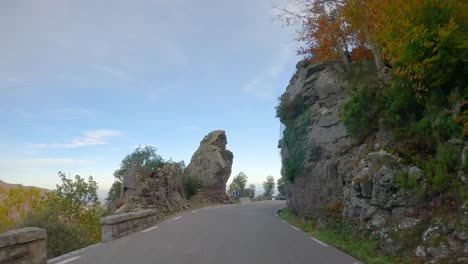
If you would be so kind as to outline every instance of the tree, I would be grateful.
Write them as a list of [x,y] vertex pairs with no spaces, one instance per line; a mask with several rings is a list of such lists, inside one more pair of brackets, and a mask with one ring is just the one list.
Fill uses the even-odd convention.
[[283,178],[285,177],[282,177],[277,180],[277,188],[280,194],[280,195],[285,196],[287,196],[287,181]]
[[107,204],[111,205],[121,197],[122,187],[122,182],[119,180],[114,181],[114,182],[109,190],[108,195],[106,199]]
[[162,157],[156,154],[157,149],[153,146],[147,146],[143,147],[139,146],[135,150],[134,152],[126,156],[122,161],[119,169],[114,172],[114,177],[118,180],[122,181],[124,174],[130,169],[133,164],[135,164],[142,170],[155,170],[163,165],[164,161]]
[[[133,164],[136,164],[140,170],[145,171],[150,171],[155,170],[163,165],[165,162],[162,157],[156,154],[156,148],[153,146],[146,146],[144,147],[138,146],[133,153],[127,155],[122,161],[119,169],[114,172],[115,181],[111,187],[108,193],[106,200],[109,204],[114,204],[116,200],[120,198],[121,194],[121,188],[124,175],[126,174]],[[183,170],[185,167],[185,163],[182,161],[178,163]]]
[[375,64],[378,70],[383,66],[383,62],[381,54],[381,47],[377,41],[377,35],[381,29],[380,26],[385,17],[384,12],[381,7],[383,1],[373,0],[297,0],[296,5],[299,11],[293,11],[281,8],[279,17],[288,25],[293,24],[299,24],[297,40],[306,44],[299,49],[299,54],[303,54],[306,58],[315,62],[324,62],[341,60],[346,65],[350,59],[357,60],[374,58]]
[[53,192],[55,200],[63,213],[71,219],[76,216],[81,214],[83,210],[87,210],[87,208],[99,206],[99,199],[97,194],[98,186],[96,181],[94,181],[92,176],[89,176],[87,183],[83,177],[82,179],[79,175],[75,175],[75,181],[67,177],[64,172],[59,172],[58,174],[63,184],[56,185],[56,190]]
[[275,182],[274,177],[270,175],[271,176],[267,176],[266,180],[263,184],[264,192],[263,196],[267,197],[271,197],[273,195],[275,187]]
[[26,188],[22,186],[17,186],[7,190],[0,187],[0,196],[5,196],[0,203],[0,232],[8,229],[13,227],[26,216],[29,212],[34,211],[40,210],[44,205],[45,199],[45,195],[41,193],[40,189],[34,188]]
[[64,173],[58,172],[62,184],[56,185],[56,189],[47,194],[47,198],[43,206],[38,210],[31,211],[19,222],[19,227],[34,226],[46,229],[48,238],[47,243],[48,256],[53,257],[96,243],[101,240],[101,231],[100,220],[103,210],[100,205],[97,194],[98,186],[91,176],[86,180],[78,175],[73,178],[68,178]]
[[255,196],[256,190],[256,186],[254,184],[250,184],[248,190],[247,188],[248,194],[248,195],[250,198],[254,198]]
[[246,189],[247,179],[248,178],[246,174],[243,172],[239,172],[233,179],[229,187],[229,195],[232,195],[233,192],[238,191],[240,192],[240,197],[244,197],[249,196],[249,194]]
[[386,19],[397,23],[386,23],[376,36],[384,47],[384,56],[395,68],[394,73],[399,77],[407,80],[420,96],[432,90],[450,90],[455,86],[465,89],[466,85],[466,78],[460,78],[466,70],[466,23],[467,19],[465,11],[468,7],[466,1],[454,0],[437,1],[433,0],[396,0],[383,6],[387,15]]

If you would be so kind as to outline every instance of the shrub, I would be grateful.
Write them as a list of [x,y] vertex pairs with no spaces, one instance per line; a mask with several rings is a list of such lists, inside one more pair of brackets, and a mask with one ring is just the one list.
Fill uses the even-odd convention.
[[384,91],[384,109],[383,116],[386,124],[392,128],[396,128],[405,127],[407,123],[413,120],[420,118],[424,109],[423,105],[418,102],[415,92],[403,82],[394,80],[390,86]]
[[289,155],[288,159],[284,160],[283,164],[284,168],[284,172],[286,177],[290,182],[294,182],[294,179],[302,174],[304,170],[304,165],[306,158],[307,149],[306,148],[307,136],[306,131],[306,127],[304,124],[300,124],[296,127],[288,127],[283,131],[284,138],[284,142],[287,147]]
[[40,209],[44,206],[45,194],[41,193],[40,189],[34,188],[28,188],[21,186],[16,186],[7,190],[0,187],[0,197],[2,197],[0,204],[0,233],[7,231],[15,227],[21,219],[31,211],[36,211]]
[[199,180],[194,177],[190,176],[187,176],[183,178],[183,185],[184,189],[187,199],[189,199],[195,195],[196,195],[201,184]]
[[425,170],[432,186],[434,190],[440,191],[447,188],[453,186],[447,186],[451,183],[450,174],[457,172],[459,152],[451,145],[447,144],[439,144],[435,158],[425,162]]
[[341,118],[344,125],[347,131],[352,137],[356,138],[361,139],[375,131],[377,128],[377,111],[376,96],[374,91],[368,87],[362,87],[357,89],[348,101],[343,104],[341,111]]
[[99,233],[100,229],[99,218],[93,219],[88,224],[82,225],[79,220],[71,221],[63,217],[62,213],[52,206],[49,206],[43,210],[31,213],[26,216],[21,223],[20,226],[32,226],[46,229],[47,233],[47,255],[49,259],[87,246],[97,242],[101,239],[96,237],[95,228],[89,228],[92,227],[99,227]]
[[41,208],[37,210],[29,212],[20,222],[18,227],[33,226],[46,229],[48,237],[47,248],[49,258],[61,255],[74,250],[99,242],[101,239],[100,221],[103,211],[99,203],[97,195],[97,183],[90,176],[87,181],[78,175],[73,179],[69,178],[63,173],[59,172],[62,184],[57,186],[56,190],[47,194],[46,200]]

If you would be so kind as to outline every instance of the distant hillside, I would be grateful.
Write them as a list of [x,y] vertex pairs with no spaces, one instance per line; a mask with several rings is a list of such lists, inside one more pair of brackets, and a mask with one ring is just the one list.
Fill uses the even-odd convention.
[[[13,184],[7,183],[1,180],[0,181],[0,189],[3,189],[8,190],[16,187],[21,186],[28,189],[32,188],[33,189],[39,189],[41,193],[41,194],[45,194],[48,192],[50,192],[50,190],[43,188],[32,186],[24,186],[20,184]],[[1,193],[0,194],[0,203],[5,197],[5,195]]]

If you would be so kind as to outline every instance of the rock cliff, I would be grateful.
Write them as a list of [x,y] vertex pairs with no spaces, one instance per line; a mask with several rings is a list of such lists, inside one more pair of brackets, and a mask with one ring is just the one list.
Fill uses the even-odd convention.
[[224,130],[217,130],[211,132],[203,138],[199,147],[193,155],[189,164],[184,172],[185,177],[193,177],[198,181],[200,185],[199,191],[193,199],[197,200],[217,202],[224,202],[228,200],[226,193],[226,184],[230,176],[233,162],[233,153],[226,149],[227,142],[227,138]]
[[[279,143],[283,163],[282,176],[289,179],[288,205],[298,216],[317,219],[320,224],[325,225],[337,217],[352,222],[357,222],[362,228],[372,230],[384,240],[386,245],[383,249],[392,254],[400,249],[395,237],[406,232],[417,230],[424,230],[413,239],[419,246],[414,248],[414,254],[427,261],[442,262],[450,253],[462,260],[468,255],[467,232],[466,226],[462,227],[459,220],[453,221],[447,217],[435,215],[432,209],[437,200],[428,200],[421,197],[413,190],[401,186],[399,178],[409,179],[417,185],[425,185],[424,171],[410,164],[403,164],[400,157],[392,152],[387,146],[393,141],[392,134],[379,125],[375,133],[364,140],[357,141],[351,138],[340,119],[341,107],[347,99],[346,86],[353,81],[371,83],[375,86],[380,86],[383,78],[378,78],[371,65],[366,63],[352,63],[352,76],[337,64],[308,64],[300,62],[285,92],[281,97],[277,112],[285,127],[282,138]],[[467,202],[458,207],[453,208],[453,213],[459,215],[465,224],[467,220]],[[456,140],[451,143],[464,154],[468,144]],[[466,163],[465,157],[460,158]],[[460,177],[465,177],[461,171]]]

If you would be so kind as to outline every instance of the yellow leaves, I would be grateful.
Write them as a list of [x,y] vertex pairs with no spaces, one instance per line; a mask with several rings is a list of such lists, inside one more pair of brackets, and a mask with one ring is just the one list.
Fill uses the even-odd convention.
[[15,225],[28,213],[32,211],[40,210],[44,204],[45,198],[39,189],[33,188],[26,188],[22,186],[19,186],[8,189],[0,188],[0,197],[4,197],[0,202],[0,230],[5,230]]

